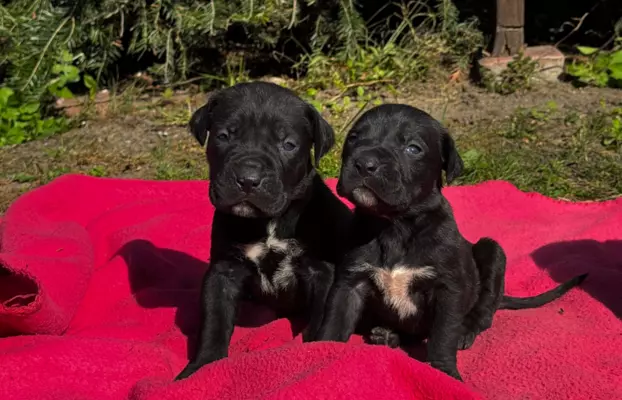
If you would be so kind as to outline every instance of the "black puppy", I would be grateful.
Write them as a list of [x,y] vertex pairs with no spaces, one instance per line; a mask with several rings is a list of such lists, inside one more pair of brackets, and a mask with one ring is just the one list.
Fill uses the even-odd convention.
[[461,173],[463,163],[448,132],[435,120],[423,111],[404,105],[383,105],[366,112],[355,124],[347,136],[342,155],[342,169],[337,188],[339,194],[356,204],[348,249],[342,264],[337,267],[337,275],[326,306],[325,318],[316,340],[346,341],[357,328],[370,334],[372,343],[394,346],[409,339],[427,339],[428,359],[431,365],[461,380],[456,364],[456,350],[470,347],[477,334],[490,327],[495,310],[503,308],[517,309],[539,306],[557,298],[584,279],[585,275],[575,278],[548,292],[532,298],[518,299],[504,296],[505,253],[495,241],[484,237],[473,246],[459,233],[450,205],[441,192],[442,170],[446,171],[446,179],[449,183]]
[[334,131],[313,107],[303,101],[292,92],[275,84],[256,82],[240,84],[213,95],[206,104],[195,112],[190,121],[190,130],[202,145],[207,141],[207,158],[210,168],[209,198],[216,209],[212,226],[210,266],[202,285],[202,322],[197,353],[176,379],[188,377],[203,365],[226,357],[240,301],[247,298],[272,307],[281,316],[304,316],[308,322],[302,338],[307,341],[314,337],[320,327],[326,299],[333,280],[334,264],[342,252],[337,248],[351,218],[351,212],[329,189],[315,170],[310,154],[313,146],[316,165],[334,143]]

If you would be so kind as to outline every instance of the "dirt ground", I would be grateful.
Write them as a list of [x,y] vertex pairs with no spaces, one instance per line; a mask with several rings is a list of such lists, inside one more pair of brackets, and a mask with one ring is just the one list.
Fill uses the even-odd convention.
[[[475,154],[488,154],[488,161],[470,162],[472,170],[462,184],[487,179],[501,179],[516,180],[519,187],[561,197],[584,199],[610,198],[621,194],[622,177],[620,149],[605,149],[600,144],[601,132],[593,132],[582,128],[590,117],[603,111],[622,107],[622,92],[618,90],[588,88],[577,89],[565,83],[545,84],[525,93],[506,96],[496,95],[467,83],[451,84],[426,83],[416,85],[396,95],[380,92],[373,93],[378,101],[407,103],[423,109],[444,123],[457,139],[461,151],[472,159]],[[80,173],[98,176],[150,179],[202,179],[208,175],[202,149],[189,134],[184,126],[193,110],[202,103],[204,94],[171,101],[157,97],[137,101],[130,110],[110,109],[107,117],[86,120],[78,127],[64,134],[15,146],[0,147],[0,214],[21,194],[66,173]],[[531,157],[534,165],[543,162],[533,159],[534,151],[544,160],[557,159],[566,168],[557,175],[571,174],[559,191],[554,187],[550,190],[547,182],[556,177],[554,171],[525,170],[524,157]],[[338,132],[357,113],[357,107],[351,107],[345,111],[324,113]],[[333,158],[326,161],[325,175],[334,175],[338,165],[338,146]],[[511,156],[517,160],[512,171],[497,171],[499,165]],[[338,92],[325,92],[319,96],[323,98],[339,97]],[[584,142],[576,143],[581,137],[582,129],[590,137]],[[600,181],[586,173],[597,170]],[[564,164],[569,156],[576,156],[577,161]],[[586,180],[583,186],[572,186],[582,179]],[[583,170],[575,174],[578,164]],[[590,187],[585,193],[580,190]]]

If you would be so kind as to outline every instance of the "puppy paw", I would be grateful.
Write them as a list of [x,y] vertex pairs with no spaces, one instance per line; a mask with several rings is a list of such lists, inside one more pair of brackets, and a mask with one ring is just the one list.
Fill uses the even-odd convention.
[[443,362],[431,362],[430,364],[432,367],[437,369],[454,378],[461,382],[463,382],[463,380],[460,374],[455,365],[448,365],[447,363]]
[[461,382],[465,382],[464,381],[461,376],[457,369],[456,369],[452,371],[445,371],[448,375]]
[[228,355],[226,352],[219,352],[215,353],[211,353],[204,355],[201,357],[189,362],[185,368],[175,377],[174,381],[181,380],[187,378],[206,365],[224,358]]
[[376,327],[371,330],[369,337],[369,343],[377,345],[385,345],[391,348],[397,348],[400,344],[400,340],[399,335],[392,331],[386,328],[380,327]]
[[196,372],[200,367],[202,367],[192,363],[189,363],[174,379],[174,381],[178,381],[187,378]]
[[470,348],[473,344],[477,336],[477,333],[475,332],[470,331],[462,335],[459,340],[458,345],[458,349],[461,350],[465,350]]

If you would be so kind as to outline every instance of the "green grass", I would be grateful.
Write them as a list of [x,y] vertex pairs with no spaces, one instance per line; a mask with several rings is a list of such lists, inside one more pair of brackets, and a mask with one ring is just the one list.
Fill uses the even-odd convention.
[[483,121],[458,138],[457,142],[465,162],[465,172],[457,184],[472,184],[493,179],[508,180],[523,190],[539,192],[546,196],[579,200],[612,198],[622,195],[622,153],[619,147],[615,148],[604,144],[614,126],[619,110],[605,109],[595,113],[583,114],[577,111],[560,112],[550,105],[541,108],[529,109],[518,108],[510,118],[498,125]]
[[[556,103],[548,102],[543,107],[529,108],[517,108],[508,119],[497,121],[486,120],[478,122],[456,137],[457,145],[465,164],[464,174],[455,183],[461,185],[474,184],[489,180],[508,180],[523,190],[538,192],[551,197],[578,200],[613,198],[622,195],[622,144],[613,147],[607,140],[617,128],[617,120],[622,113],[621,109],[603,107],[599,112],[585,114],[574,110],[558,111]],[[337,139],[336,146],[322,159],[319,170],[326,177],[337,177],[340,169],[340,155],[344,138],[342,133]]]
[[[448,116],[444,123],[453,134],[465,165],[464,174],[456,181],[458,185],[476,184],[488,180],[507,180],[522,190],[538,192],[550,197],[574,200],[593,200],[614,198],[622,194],[622,141],[615,139],[619,134],[622,109],[604,105],[594,110],[578,110],[559,107],[553,102],[545,102],[539,107],[518,107],[506,117],[495,118],[482,113],[468,124]],[[138,123],[139,135],[158,135],[153,126],[165,125],[169,134],[158,138],[152,148],[134,147],[129,158],[109,148],[110,144],[94,146],[99,141],[89,136],[100,131],[95,126],[89,134],[77,135],[27,151],[0,172],[0,178],[20,185],[23,191],[48,182],[66,173],[79,173],[99,177],[131,176],[145,179],[176,180],[208,179],[208,171],[204,153],[181,125],[185,124],[188,111],[186,103],[170,104],[165,110],[151,107],[152,114],[132,117],[149,123]],[[348,103],[344,97],[335,101],[340,107],[325,107],[323,114],[336,130],[336,144],[321,161],[318,169],[323,177],[338,177],[340,169],[342,146],[348,127],[364,110],[374,106],[370,99],[387,98],[387,94],[370,90],[363,99],[355,94]],[[15,192],[0,190],[1,208],[6,207],[13,198]],[[327,96],[319,92],[315,97],[325,104]],[[437,111],[444,115],[441,107]],[[116,124],[111,120],[105,124]],[[12,151],[20,151],[21,146]]]
[[154,179],[161,180],[183,180],[208,179],[208,167],[205,163],[201,163],[197,160],[184,157],[184,153],[179,149],[175,149],[173,145],[166,140],[163,144],[155,148],[152,153],[155,166],[155,174]]
[[[460,125],[451,126],[452,121],[447,122],[456,139],[457,145],[465,163],[464,174],[455,182],[462,185],[479,183],[488,180],[508,180],[523,190],[538,192],[551,197],[579,200],[613,198],[622,194],[622,141],[612,140],[618,133],[622,109],[603,106],[596,111],[560,109],[556,103],[549,101],[538,107],[527,108],[517,107],[508,118],[478,120],[466,128]],[[338,177],[340,169],[342,145],[349,126],[363,111],[372,107],[379,96],[376,90],[349,97],[343,96],[336,100],[327,99],[321,92],[302,95],[313,98],[321,103],[325,115],[336,130],[336,144],[321,161],[318,169],[323,177]],[[207,179],[207,168],[202,160],[172,159],[166,156],[168,151],[166,146],[162,146],[154,152],[154,161],[157,167],[156,179]]]

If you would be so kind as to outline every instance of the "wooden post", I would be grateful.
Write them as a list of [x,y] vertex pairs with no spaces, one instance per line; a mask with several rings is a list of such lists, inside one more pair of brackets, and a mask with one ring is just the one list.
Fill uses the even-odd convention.
[[505,56],[514,56],[520,51],[524,44],[524,30],[525,8],[525,0],[496,0],[496,31],[492,56],[496,57]]

